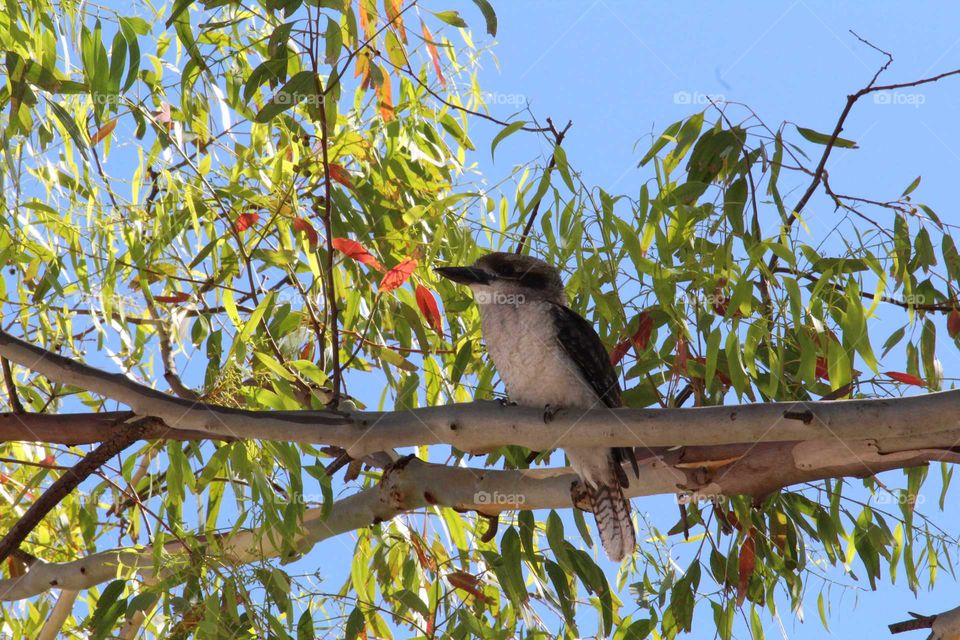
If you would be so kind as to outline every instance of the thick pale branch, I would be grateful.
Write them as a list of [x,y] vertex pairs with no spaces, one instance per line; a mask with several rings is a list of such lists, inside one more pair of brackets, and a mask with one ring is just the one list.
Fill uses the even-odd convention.
[[912,619],[899,622],[888,625],[891,635],[921,629],[931,629],[931,634],[927,637],[931,640],[960,640],[960,606],[948,611],[929,616],[912,613]]
[[139,415],[160,418],[171,428],[206,432],[212,437],[230,437],[324,444],[342,447],[353,457],[402,446],[448,444],[470,452],[513,443],[538,450],[562,446],[623,446],[650,447],[815,440],[904,440],[906,448],[928,448],[932,438],[941,446],[953,446],[960,438],[960,390],[903,398],[835,401],[765,403],[680,409],[596,409],[585,411],[563,410],[545,425],[540,408],[503,406],[492,401],[387,412],[304,411],[269,412],[234,409],[180,399],[135,382],[122,375],[108,373],[52,353],[0,332],[0,355],[62,384],[74,385],[125,404]]
[[[0,413],[0,442],[22,441],[39,442],[72,446],[97,443],[108,439],[117,431],[123,428],[123,424],[137,415],[127,410],[114,412],[89,413],[38,414],[34,413]],[[232,440],[232,438],[223,437],[201,431],[166,428],[162,427],[146,435],[166,440]]]
[[[921,451],[882,455],[870,443],[850,448],[831,440],[714,447],[695,447],[670,451],[644,461],[625,493],[632,497],[660,494],[681,494],[693,499],[722,495],[750,495],[760,498],[784,486],[831,477],[868,475],[895,468],[915,466],[930,460],[956,461],[960,456],[948,451]],[[319,508],[308,509],[295,547],[303,554],[319,541],[389,519],[400,514],[435,505],[492,515],[505,510],[570,508],[577,478],[569,469],[495,470],[444,466],[413,460],[387,470],[380,484],[336,502],[324,521]],[[80,560],[57,564],[35,562],[24,576],[0,581],[0,600],[17,600],[35,596],[54,588],[78,590],[116,578],[120,564],[131,574],[139,572],[152,579],[153,548],[105,551]],[[280,555],[280,551],[262,531],[248,530],[204,547],[216,549],[216,563],[239,564]],[[184,557],[188,550],[179,542],[171,542],[163,550],[172,557],[163,563],[167,567],[177,566],[172,560]]]

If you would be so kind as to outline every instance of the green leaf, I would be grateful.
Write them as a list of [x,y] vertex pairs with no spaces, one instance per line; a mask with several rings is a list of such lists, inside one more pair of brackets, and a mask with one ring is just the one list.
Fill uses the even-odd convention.
[[486,25],[486,32],[492,37],[496,37],[498,25],[498,22],[496,14],[493,8],[487,0],[472,0],[477,5],[484,17]]
[[677,135],[683,125],[683,120],[675,122],[671,125],[656,139],[647,152],[640,161],[638,165],[642,167],[658,153],[668,142],[675,141]]
[[285,111],[306,98],[318,99],[316,79],[311,71],[305,70],[299,72],[290,79],[284,85],[255,116],[255,121],[259,123],[269,122],[275,116]]
[[747,183],[744,178],[739,178],[732,183],[724,192],[724,208],[723,212],[736,234],[743,234],[745,228],[743,212],[748,196]]
[[365,627],[365,623],[363,614],[359,607],[354,607],[347,620],[344,632],[344,640],[356,640]]
[[900,197],[906,197],[916,189],[919,185],[921,181],[922,176],[917,176],[903,192]]
[[236,342],[243,343],[247,342],[255,329],[259,324],[267,309],[271,304],[276,291],[270,291],[260,302],[256,308],[251,314],[237,338]]
[[[328,17],[326,30],[324,35],[325,45],[325,63],[330,64],[335,64],[339,58],[343,45],[343,39],[341,27],[337,22]],[[393,33],[388,30],[388,34]]]
[[526,121],[518,121],[512,123],[500,131],[494,138],[491,144],[491,159],[494,160],[495,155],[495,151],[500,142],[517,131],[523,128],[527,124]]
[[172,9],[170,15],[165,24],[166,28],[169,28],[177,18],[195,2],[195,0],[176,0]]
[[85,159],[89,159],[87,153],[87,146],[86,138],[77,125],[73,118],[62,106],[51,100],[47,104],[53,112],[57,119],[63,126],[81,154]]
[[105,638],[121,615],[126,611],[127,607],[126,599],[118,600],[123,591],[126,583],[122,580],[114,580],[107,585],[102,592],[90,620],[90,625],[93,629],[92,638]]
[[[830,135],[823,134],[810,129],[797,126],[797,130],[803,137],[811,142],[818,144],[825,145],[829,144],[831,139]],[[851,140],[838,137],[833,142],[833,146],[844,148],[858,148],[857,143]]]
[[301,614],[297,624],[297,640],[313,640],[316,636],[311,611],[308,609]]
[[460,28],[467,28],[467,24],[460,16],[458,11],[448,10],[449,11],[431,12],[432,14],[440,20],[452,26]]

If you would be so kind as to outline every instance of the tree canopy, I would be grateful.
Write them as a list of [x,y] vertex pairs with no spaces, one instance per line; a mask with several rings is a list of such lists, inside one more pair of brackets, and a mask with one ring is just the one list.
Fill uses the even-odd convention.
[[[769,121],[743,104],[712,103],[656,134],[636,158],[644,181],[636,192],[613,193],[586,181],[562,143],[575,126],[525,109],[506,119],[491,114],[476,76],[499,25],[491,2],[476,0],[452,10],[434,0],[181,0],[159,6],[7,1],[0,23],[5,64],[0,106],[4,142],[0,228],[0,356],[5,392],[0,431],[0,593],[3,637],[313,638],[318,637],[556,637],[673,638],[698,626],[761,638],[777,612],[815,606],[827,626],[824,570],[876,587],[899,578],[917,591],[951,568],[959,540],[916,508],[922,484],[936,474],[943,511],[960,443],[956,394],[937,354],[960,347],[960,261],[950,221],[915,199],[919,176],[895,198],[844,194],[825,169],[829,156],[858,146],[843,136],[844,123],[862,98],[904,87],[958,80],[959,70],[898,82],[886,81],[892,57],[877,49],[877,73],[845,99],[831,132]],[[433,265],[469,263],[488,250],[526,251],[563,268],[570,307],[593,322],[620,372],[626,409],[563,413],[546,426],[539,410],[487,402],[505,396],[482,345],[478,312],[467,295],[431,272]],[[672,521],[642,521],[639,551],[618,568],[605,561],[570,489],[574,477],[554,449],[565,444],[634,446],[642,466],[630,496],[676,495],[679,508]],[[511,136],[548,149],[502,175],[481,175],[477,160]],[[876,335],[880,305],[901,318],[892,335]],[[325,539],[353,558],[348,572],[330,573],[333,560]],[[807,224],[812,206],[835,211],[833,228]],[[489,147],[472,142],[478,127],[493,128]],[[894,630],[938,625],[933,615]]]

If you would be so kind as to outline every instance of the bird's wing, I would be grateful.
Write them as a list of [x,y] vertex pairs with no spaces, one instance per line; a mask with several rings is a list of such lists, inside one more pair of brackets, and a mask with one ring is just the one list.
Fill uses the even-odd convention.
[[[576,365],[583,380],[592,387],[595,394],[607,407],[613,408],[622,407],[621,391],[616,371],[610,360],[608,353],[594,327],[577,313],[562,305],[552,305],[551,310],[556,329],[558,342],[566,354]],[[635,474],[639,477],[639,467],[634,449],[629,447],[612,448],[612,453],[618,478],[622,486],[627,486],[628,482],[621,466],[622,462],[630,462]]]
[[582,378],[592,389],[598,398],[608,407],[614,408],[622,406],[621,393],[617,375],[605,347],[591,324],[569,308],[559,305],[552,305],[551,310],[557,333],[558,342],[569,358],[575,363]]

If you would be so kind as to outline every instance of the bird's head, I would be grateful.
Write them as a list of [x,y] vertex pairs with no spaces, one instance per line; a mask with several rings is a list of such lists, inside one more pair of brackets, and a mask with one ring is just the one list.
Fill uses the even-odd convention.
[[502,252],[493,252],[480,257],[473,265],[464,267],[438,267],[433,269],[439,274],[453,281],[470,287],[478,304],[521,304],[528,300],[545,300],[565,306],[566,300],[559,270],[545,262],[534,257]]

